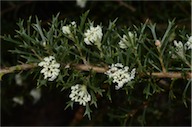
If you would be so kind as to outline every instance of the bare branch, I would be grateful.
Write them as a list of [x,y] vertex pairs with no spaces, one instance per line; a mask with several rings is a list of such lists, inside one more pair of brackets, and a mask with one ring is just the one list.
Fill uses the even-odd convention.
[[[155,72],[151,73],[151,75],[159,78],[182,78],[186,77],[187,79],[191,79],[192,77],[192,73],[190,72],[186,72],[188,73],[184,74],[180,72],[164,72],[166,73],[162,72]],[[150,75],[149,72],[148,74]]]
[[107,71],[108,69],[108,67],[100,67],[91,65],[77,64],[75,65],[73,65],[75,69],[81,70],[84,71],[88,71],[92,70],[98,73],[103,73]]
[[26,64],[18,65],[10,67],[7,67],[3,69],[0,69],[0,79],[1,81],[1,77],[5,74],[12,73],[16,71],[18,71],[30,69],[37,67],[37,63],[32,63],[30,64]]

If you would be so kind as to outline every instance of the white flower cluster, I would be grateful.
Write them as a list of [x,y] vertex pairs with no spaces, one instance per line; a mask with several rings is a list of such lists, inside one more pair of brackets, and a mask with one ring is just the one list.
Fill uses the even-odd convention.
[[192,37],[191,35],[185,45],[187,49],[192,49]]
[[110,77],[108,78],[113,78],[113,83],[117,83],[117,85],[115,87],[116,91],[117,90],[123,87],[124,84],[130,81],[135,78],[135,74],[136,70],[134,67],[134,70],[133,68],[131,72],[127,71],[129,70],[129,67],[128,66],[124,66],[120,63],[115,63],[117,64],[113,64],[109,67],[110,69],[106,72],[104,73]]
[[184,51],[187,50],[192,49],[192,36],[190,36],[187,42],[183,45],[183,44],[180,40],[178,43],[175,39],[174,42],[174,46],[175,44],[177,54],[181,56],[184,55]]
[[[184,57],[184,49],[183,44],[180,40],[178,43],[175,39],[174,41],[174,45],[176,48],[175,47],[176,53],[177,55],[181,57]],[[174,54],[173,53],[172,58],[176,58],[176,55]]]
[[[120,46],[120,48],[125,49],[131,46],[131,44],[133,43],[133,39],[135,35],[132,32],[128,32],[128,35],[130,37],[130,41],[129,40],[128,37],[124,33],[123,38],[121,38],[121,40],[120,39],[119,46]],[[131,42],[130,42],[131,41]]]
[[33,103],[36,103],[41,97],[41,89],[39,89],[35,88],[31,90],[29,94],[33,97],[34,101],[33,99]]
[[86,4],[87,0],[76,0],[77,7],[78,6],[82,8],[84,8]]
[[67,25],[62,27],[62,32],[67,35],[71,35],[71,27],[76,28],[76,22],[74,21],[72,22],[70,23],[72,24]]
[[84,34],[85,35],[84,42],[88,45],[92,45],[93,42],[93,44],[100,43],[102,39],[102,37],[103,35],[101,26],[97,25],[97,27],[90,26],[90,30],[89,28]]
[[91,102],[91,97],[87,90],[86,86],[84,85],[76,84],[76,85],[71,87],[71,94],[68,96],[70,97],[72,101],[79,102],[79,104],[85,106],[87,102],[88,103],[90,100]]
[[178,49],[178,51],[182,49],[183,49],[183,43],[181,41],[177,42],[178,41],[174,40],[174,44],[176,48],[177,51]]
[[43,73],[44,75],[44,79],[49,79],[47,80],[52,81],[59,75],[60,69],[59,71],[60,64],[56,62],[55,57],[51,56],[47,57],[46,58],[45,56],[44,61],[41,62],[37,65],[44,68],[41,70],[42,75]]

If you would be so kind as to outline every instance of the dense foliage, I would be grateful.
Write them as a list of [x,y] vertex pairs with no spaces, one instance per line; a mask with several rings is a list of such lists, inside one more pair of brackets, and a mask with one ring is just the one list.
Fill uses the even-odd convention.
[[[51,21],[43,25],[39,18],[31,16],[26,20],[20,19],[17,24],[19,28],[13,36],[6,34],[0,37],[6,42],[10,42],[17,47],[9,51],[17,55],[18,62],[16,66],[1,69],[1,76],[2,80],[11,80],[15,75],[7,73],[19,72],[23,72],[16,75],[15,81],[18,85],[23,86],[20,80],[29,77],[33,84],[37,84],[37,89],[20,92],[18,96],[13,97],[13,102],[22,106],[27,98],[29,105],[33,99],[34,106],[43,94],[41,88],[45,94],[48,89],[56,89],[59,95],[64,96],[63,101],[66,101],[59,105],[69,111],[77,111],[73,118],[82,119],[82,114],[87,115],[88,119],[84,118],[80,124],[85,125],[91,121],[91,124],[98,125],[162,125],[167,124],[174,125],[169,119],[177,113],[183,112],[185,114],[190,111],[191,58],[192,40],[191,34],[184,28],[178,28],[175,23],[175,19],[168,21],[166,29],[158,34],[156,24],[147,19],[143,23],[132,25],[118,25],[118,18],[111,20],[107,23],[100,23],[93,20],[89,19],[89,11],[85,11],[79,19],[76,18],[72,20],[66,18],[62,20],[59,19],[60,15],[53,16]],[[184,125],[189,125],[190,114],[182,118]],[[2,94],[5,95],[6,89],[2,88]],[[8,109],[10,108],[2,106],[3,110]],[[174,111],[179,107],[183,110]],[[14,91],[15,87],[14,85],[11,91]],[[6,101],[2,100],[5,106]],[[27,85],[25,87],[33,87]],[[48,94],[56,94],[51,92]],[[77,123],[73,121],[72,124]]]

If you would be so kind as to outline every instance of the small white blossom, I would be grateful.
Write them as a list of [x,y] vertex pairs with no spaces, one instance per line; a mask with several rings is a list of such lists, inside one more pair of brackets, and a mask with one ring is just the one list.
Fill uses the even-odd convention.
[[102,38],[103,35],[101,26],[97,25],[97,27],[90,26],[90,29],[87,30],[84,35],[85,35],[84,42],[88,45],[92,45],[92,43],[97,45],[97,44],[101,42]]
[[78,6],[82,8],[84,8],[86,4],[87,0],[76,0],[77,6]]
[[71,25],[68,26],[76,28],[77,26],[76,27],[76,23],[77,22],[73,21],[72,20]]
[[122,36],[124,37],[120,40],[119,44],[120,48],[125,49],[127,48],[126,42],[127,40],[127,36],[125,35]]
[[186,49],[189,49],[187,50],[192,49],[192,36],[190,36],[188,40],[185,44]]
[[120,63],[115,63],[117,64],[111,64],[113,65],[109,66],[110,69],[106,72],[104,73],[110,77],[108,78],[113,78],[113,83],[117,83],[117,85],[115,87],[116,91],[117,90],[123,87],[124,84],[130,81],[135,78],[136,69],[134,68],[131,72],[127,71],[129,70],[129,67],[128,66],[124,66]]
[[22,82],[22,78],[20,74],[16,74],[15,76],[15,80],[17,85],[22,86],[23,80]]
[[79,104],[85,106],[90,100],[91,102],[91,95],[89,94],[85,85],[76,84],[76,85],[71,87],[71,94],[68,96],[70,97],[72,101],[79,102]]
[[[121,40],[120,39],[119,46],[120,46],[120,48],[125,49],[132,46],[131,45],[133,44],[133,40],[135,35],[132,32],[128,32],[128,35],[130,37],[130,41],[129,41],[128,37],[124,33],[123,38],[121,38]],[[131,42],[130,42],[131,41]]]
[[23,105],[24,101],[23,97],[13,97],[13,99],[12,100],[16,103],[20,105]]
[[62,28],[62,32],[65,34],[71,34],[70,27],[68,26],[63,26]]
[[175,39],[174,41],[174,46],[175,44],[176,48],[180,49],[183,48],[183,44],[180,40],[178,43]]
[[71,31],[71,27],[76,28],[76,22],[74,21],[73,20],[70,24],[62,27],[62,32],[67,35],[71,35],[72,34]]
[[45,41],[41,44],[45,47],[47,45]]
[[176,48],[174,49],[176,49],[176,53],[181,57],[185,56],[184,55],[184,47],[182,42],[181,41],[177,42],[178,41],[174,40],[174,44]]
[[33,103],[36,103],[41,97],[41,89],[34,88],[34,90],[33,88],[30,92],[30,94],[34,99]]
[[45,56],[44,61],[41,62],[37,65],[44,68],[41,70],[42,75],[43,73],[44,75],[44,79],[48,79],[50,81],[54,81],[52,80],[56,79],[59,74],[60,70],[59,71],[60,64],[56,62],[55,57],[51,56],[47,57],[46,58]]

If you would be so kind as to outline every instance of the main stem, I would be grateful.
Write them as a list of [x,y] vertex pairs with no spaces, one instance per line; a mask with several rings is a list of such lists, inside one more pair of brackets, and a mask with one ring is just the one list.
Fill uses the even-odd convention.
[[[192,72],[186,72],[184,76],[184,73],[178,72],[153,72],[151,73],[147,73],[147,75],[143,74],[138,74],[142,76],[142,77],[149,76],[153,76],[159,78],[184,78],[184,77],[188,79],[191,79],[192,77]],[[26,64],[18,65],[10,67],[4,68],[5,69],[0,69],[0,80],[2,76],[9,73],[14,73],[16,71],[26,70],[36,68],[34,67],[38,67],[37,64],[38,63],[33,63],[29,64]],[[83,71],[88,71],[92,70],[98,73],[104,73],[110,68],[106,67],[100,67],[92,65],[78,64],[68,64],[65,66],[64,67],[68,66],[75,69]]]

